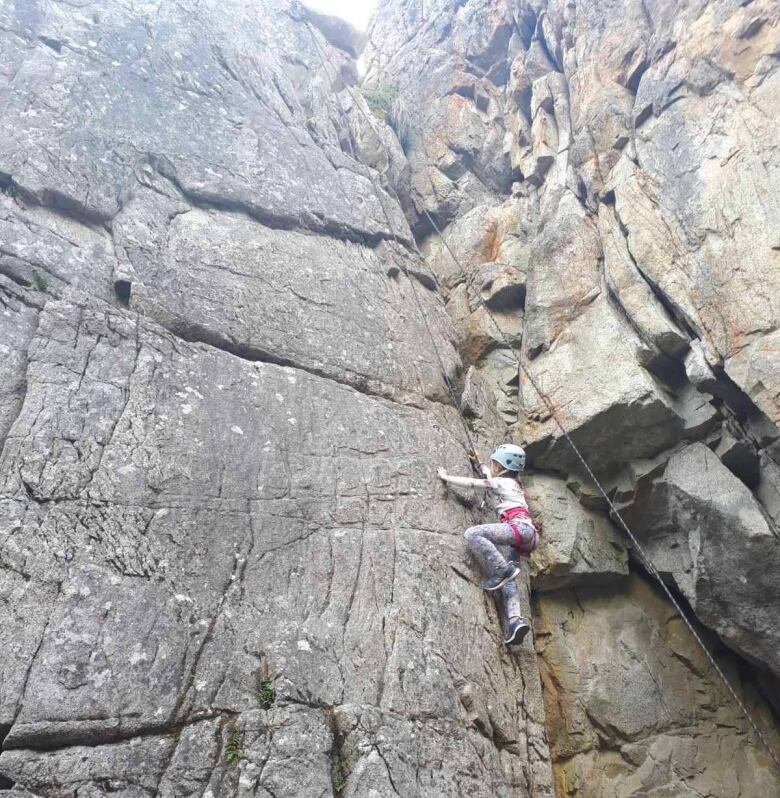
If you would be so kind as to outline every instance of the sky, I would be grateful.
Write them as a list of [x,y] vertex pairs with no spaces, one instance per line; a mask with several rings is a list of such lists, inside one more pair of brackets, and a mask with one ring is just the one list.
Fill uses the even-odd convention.
[[317,10],[344,18],[360,30],[365,30],[372,12],[376,5],[376,0],[306,0],[306,4]]

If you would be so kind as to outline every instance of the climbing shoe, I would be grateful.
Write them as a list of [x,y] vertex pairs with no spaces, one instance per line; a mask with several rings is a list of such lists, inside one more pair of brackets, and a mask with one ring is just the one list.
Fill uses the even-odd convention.
[[521,645],[525,637],[531,629],[530,625],[526,621],[521,618],[512,618],[507,625],[507,633],[504,640],[505,644],[512,646],[517,646]]
[[482,588],[488,591],[494,591],[499,589],[505,584],[518,576],[521,570],[513,563],[508,563],[502,572],[487,579],[482,582]]

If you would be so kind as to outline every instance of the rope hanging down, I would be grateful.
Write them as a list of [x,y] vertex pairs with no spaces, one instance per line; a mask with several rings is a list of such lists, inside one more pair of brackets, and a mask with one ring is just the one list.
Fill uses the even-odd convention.
[[[549,398],[544,394],[516,351],[509,343],[509,339],[481,297],[477,296],[477,301],[496,327],[506,347],[544,404],[554,422],[608,506],[611,514],[628,536],[648,573],[654,577],[702,650],[711,666],[720,679],[756,734],[779,773],[780,762],[762,731],[720,667],[674,595],[611,499],[608,493],[559,419]],[[446,373],[445,367],[414,285],[416,280],[409,275],[405,267],[401,266],[403,273],[409,278],[417,307],[423,319],[451,398],[463,425],[470,450],[474,450],[471,434],[466,421],[460,412],[460,406],[453,387]],[[427,209],[423,208],[423,212],[461,273],[466,274],[464,267],[447,242],[442,232]],[[383,212],[387,226],[395,242],[401,245],[384,204],[381,191],[373,184],[373,179],[369,177]],[[327,72],[327,58],[308,20],[303,19],[319,52],[322,63]],[[361,106],[350,86],[345,85],[355,107],[373,130],[373,123]],[[349,131],[345,113],[337,99],[337,104]]]
[[[585,458],[558,417],[551,402],[541,390],[536,381],[515,351],[508,343],[507,337],[482,299],[478,297],[480,304],[490,317],[518,365],[544,404],[558,428],[609,507],[612,517],[616,519],[631,541],[639,555],[647,571],[658,581],[666,595],[704,653],[710,664],[750,724],[780,773],[780,761],[775,754],[766,738],[720,667],[674,595],[611,499],[603,485],[593,472]],[[423,210],[451,257],[462,271],[462,266],[428,211]]]

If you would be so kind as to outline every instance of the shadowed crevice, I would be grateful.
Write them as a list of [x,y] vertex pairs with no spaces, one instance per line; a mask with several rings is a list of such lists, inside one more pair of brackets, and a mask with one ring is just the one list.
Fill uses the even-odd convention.
[[125,307],[129,306],[131,295],[132,283],[127,280],[119,279],[114,282],[114,291],[119,302]]
[[[15,782],[11,778],[0,772],[0,790],[11,789],[15,786]],[[0,751],[3,751],[3,744],[11,728],[10,724],[0,724]]]

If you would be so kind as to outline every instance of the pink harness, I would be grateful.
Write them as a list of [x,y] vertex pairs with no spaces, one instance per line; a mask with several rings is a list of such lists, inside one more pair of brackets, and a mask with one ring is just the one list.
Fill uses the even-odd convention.
[[[535,550],[539,542],[539,534],[533,522],[532,516],[526,508],[518,506],[501,513],[500,520],[503,523],[507,523],[511,528],[515,537],[515,543],[514,547],[520,555],[527,557]],[[530,541],[525,541],[521,530],[518,523],[514,522],[516,519],[526,521],[534,531]]]

